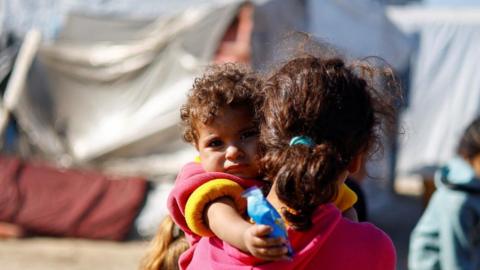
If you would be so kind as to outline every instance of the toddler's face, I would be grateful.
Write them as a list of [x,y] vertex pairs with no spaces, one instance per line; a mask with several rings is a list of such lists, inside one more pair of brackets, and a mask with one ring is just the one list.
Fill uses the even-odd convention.
[[201,123],[197,124],[198,137],[196,147],[199,152],[202,165],[205,171],[224,172],[244,178],[256,178],[259,174],[257,150],[258,144],[258,129],[252,119],[252,113],[244,108],[226,108],[221,110],[219,114],[212,123],[205,125]]

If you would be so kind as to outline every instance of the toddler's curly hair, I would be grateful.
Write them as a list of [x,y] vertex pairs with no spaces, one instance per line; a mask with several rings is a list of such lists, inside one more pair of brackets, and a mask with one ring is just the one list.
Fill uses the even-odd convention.
[[186,102],[181,108],[181,117],[184,129],[183,133],[183,137],[186,142],[195,143],[198,138],[198,133],[196,129],[198,123],[208,124],[212,122],[222,109],[227,108],[237,108],[242,107],[252,112],[252,120],[257,122],[257,109],[260,99],[258,92],[261,82],[256,75],[244,66],[232,63],[214,65],[208,67],[204,75],[194,80],[193,86],[190,90]]

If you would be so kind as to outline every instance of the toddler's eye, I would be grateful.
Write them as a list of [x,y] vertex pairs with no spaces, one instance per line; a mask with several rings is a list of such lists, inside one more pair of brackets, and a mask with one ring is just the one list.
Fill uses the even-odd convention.
[[217,139],[212,139],[214,140],[209,141],[207,145],[207,147],[219,147],[223,145],[223,142],[221,140]]
[[241,138],[242,140],[247,139],[252,137],[256,137],[258,135],[258,131],[254,129],[250,130],[248,130],[244,132],[241,134]]

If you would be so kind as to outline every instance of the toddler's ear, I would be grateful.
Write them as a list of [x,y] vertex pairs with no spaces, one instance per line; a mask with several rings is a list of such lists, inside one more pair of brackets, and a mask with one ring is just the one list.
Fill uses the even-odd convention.
[[363,154],[361,153],[359,154],[358,154],[351,160],[349,165],[348,165],[347,169],[349,173],[349,174],[353,174],[359,171],[362,165],[363,159]]

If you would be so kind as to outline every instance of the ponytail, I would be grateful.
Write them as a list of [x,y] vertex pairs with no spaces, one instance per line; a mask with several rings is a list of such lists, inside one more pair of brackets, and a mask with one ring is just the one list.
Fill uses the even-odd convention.
[[181,254],[189,248],[189,245],[183,232],[179,229],[170,216],[166,216],[160,225],[154,238],[151,240],[149,249],[141,262],[140,270],[161,270],[159,269],[174,270],[179,269],[178,260]]
[[263,164],[269,164],[270,168],[264,171],[272,173],[266,176],[276,182],[275,186],[279,199],[285,203],[288,208],[282,209],[282,213],[289,225],[298,230],[307,230],[311,225],[311,217],[317,206],[332,201],[336,196],[338,192],[338,176],[346,168],[345,164],[332,146],[326,143],[311,147],[303,145],[288,146],[282,150],[267,153],[262,161]]

